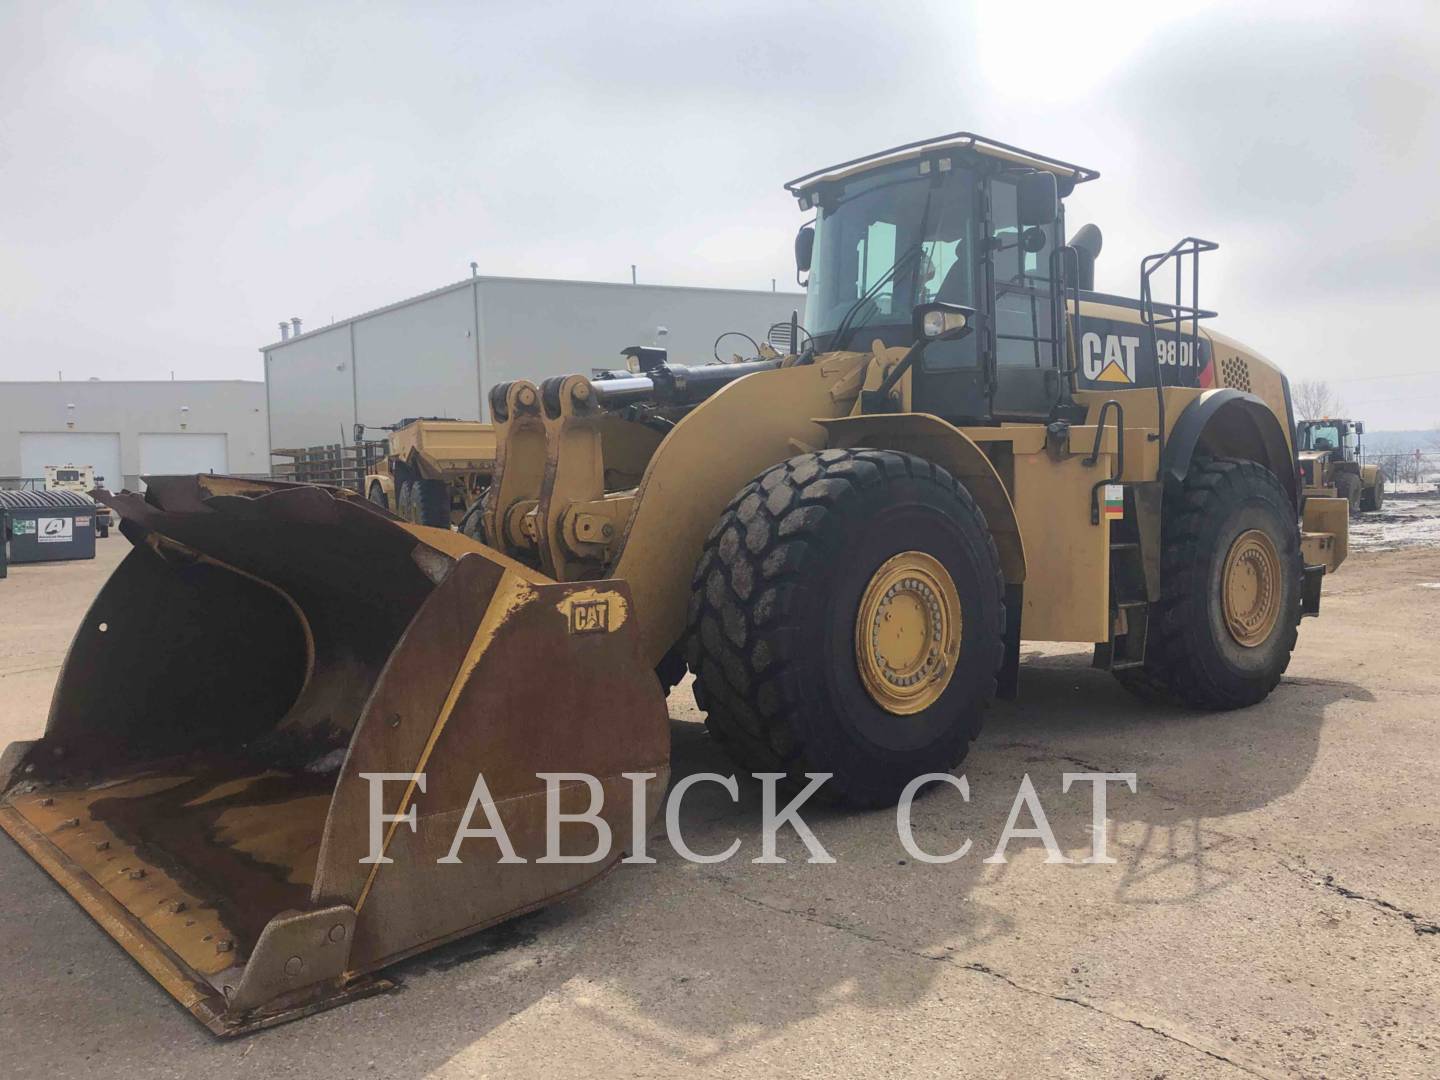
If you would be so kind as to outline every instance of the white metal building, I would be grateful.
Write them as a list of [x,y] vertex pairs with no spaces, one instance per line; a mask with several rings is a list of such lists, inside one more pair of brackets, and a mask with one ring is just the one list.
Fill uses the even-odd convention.
[[108,487],[138,489],[142,474],[210,472],[268,476],[271,467],[266,441],[265,386],[259,381],[94,381],[0,382],[0,485],[14,487],[21,479],[42,478],[45,465],[91,465]]
[[[740,330],[762,341],[769,327],[798,309],[803,320],[804,294],[479,276],[263,347],[271,448],[278,449],[350,442],[355,422],[374,428],[414,415],[488,419],[488,391],[495,383],[523,377],[533,379],[624,366],[620,351],[631,344],[667,347],[673,361],[692,364],[711,362],[714,340],[722,331]],[[731,338],[721,344],[721,356],[751,351],[743,339]]]

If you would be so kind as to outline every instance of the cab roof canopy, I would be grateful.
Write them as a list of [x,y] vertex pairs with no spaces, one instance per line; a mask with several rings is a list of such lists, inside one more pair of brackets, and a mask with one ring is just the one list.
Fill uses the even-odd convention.
[[1062,195],[1068,194],[1076,184],[1099,178],[1098,171],[1026,150],[972,133],[962,131],[912,142],[850,160],[802,176],[785,184],[785,189],[801,200],[802,209],[807,209],[815,201],[809,195],[820,185],[837,181],[880,167],[911,160],[921,160],[946,151],[978,156],[1053,173],[1059,182]]

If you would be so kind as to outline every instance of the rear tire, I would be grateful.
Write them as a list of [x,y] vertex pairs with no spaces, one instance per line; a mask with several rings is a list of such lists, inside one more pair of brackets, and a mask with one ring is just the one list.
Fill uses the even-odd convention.
[[[1162,598],[1151,607],[1145,667],[1114,672],[1117,681],[1146,701],[1174,700],[1196,709],[1226,710],[1259,703],[1275,688],[1287,666],[1298,636],[1302,568],[1299,530],[1292,502],[1275,474],[1255,462],[1229,459],[1196,460],[1182,485],[1166,494],[1161,555]],[[1239,575],[1230,603],[1225,596],[1232,575]]]
[[396,512],[402,519],[413,523],[416,519],[414,503],[415,482],[408,479],[401,479],[396,484],[397,498]]
[[437,528],[449,529],[451,525],[451,505],[449,484],[445,480],[435,479],[420,479],[414,482],[414,492],[412,496],[416,523]]
[[[984,707],[993,696],[1003,651],[1004,585],[993,537],[968,491],[945,470],[913,455],[877,449],[836,449],[800,455],[763,473],[738,493],[708,538],[694,576],[684,650],[708,729],[743,769],[786,773],[797,784],[807,772],[833,774],[821,794],[858,806],[891,805],[915,775],[950,771],[962,761],[978,731]],[[874,690],[874,665],[862,664],[861,611],[878,621],[897,589],[918,616],[897,609],[896,625],[919,617],[922,675],[893,683],[908,704],[883,706],[883,689]],[[907,578],[876,594],[876,584],[899,559],[934,568],[932,581],[952,584],[927,592]],[[933,666],[924,657],[933,629],[938,641],[941,628],[954,647],[950,661]],[[943,607],[954,615],[929,623],[924,613]]]
[[1377,474],[1376,481],[1373,486],[1364,490],[1361,497],[1361,510],[1368,512],[1379,511],[1383,505],[1385,493],[1385,478],[1383,472]]

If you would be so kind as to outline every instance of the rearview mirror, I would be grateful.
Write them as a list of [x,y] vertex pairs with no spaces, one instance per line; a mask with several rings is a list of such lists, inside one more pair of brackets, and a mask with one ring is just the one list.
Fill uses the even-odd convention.
[[1059,199],[1056,178],[1052,173],[1037,171],[1020,176],[1017,187],[1017,216],[1021,227],[1053,224],[1059,214]]
[[797,273],[806,273],[810,269],[815,237],[814,225],[806,224],[800,228],[795,237],[794,246]]
[[921,343],[956,340],[965,336],[971,331],[976,313],[974,309],[953,303],[935,302],[916,306],[913,310],[913,327],[916,340]]

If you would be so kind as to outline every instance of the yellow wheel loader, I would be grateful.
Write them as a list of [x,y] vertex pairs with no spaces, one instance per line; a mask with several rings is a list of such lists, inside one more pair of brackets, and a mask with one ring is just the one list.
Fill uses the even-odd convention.
[[1362,442],[1364,423],[1356,420],[1325,418],[1301,421],[1296,425],[1303,501],[1315,496],[1336,497],[1346,500],[1351,514],[1380,510],[1384,504],[1386,476],[1378,464],[1365,463]]
[[[251,1030],[379,988],[388,963],[566,895],[609,868],[655,813],[668,778],[668,732],[664,690],[688,668],[711,732],[745,770],[829,774],[823,792],[855,806],[885,805],[913,778],[961,763],[992,696],[1015,693],[1022,640],[1092,643],[1095,662],[1138,693],[1208,710],[1254,705],[1279,683],[1303,615],[1317,613],[1323,577],[1346,557],[1345,500],[1301,497],[1287,381],[1275,366],[1201,324],[1194,272],[1210,243],[1191,238],[1143,262],[1136,299],[1093,291],[1098,229],[1066,230],[1063,199],[1095,171],[963,132],[852,160],[787,185],[813,219],[796,238],[797,268],[809,275],[805,333],[795,320],[786,354],[730,364],[680,365],[655,348],[631,348],[625,370],[493,387],[496,462],[478,539],[403,521],[357,494],[220,477],[152,478],[145,494],[110,497],[134,548],[99,595],[68,653],[43,739],[11,746],[0,763],[0,824],[187,1008],[220,1034]],[[595,853],[600,823],[618,840],[595,861],[564,861]],[[546,819],[595,811],[547,836]]]

